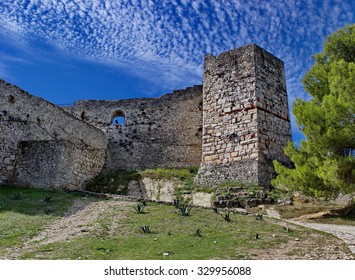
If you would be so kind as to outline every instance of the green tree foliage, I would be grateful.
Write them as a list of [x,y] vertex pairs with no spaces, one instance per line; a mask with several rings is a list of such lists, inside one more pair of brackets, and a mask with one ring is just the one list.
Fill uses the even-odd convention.
[[314,56],[315,64],[306,74],[303,80],[304,88],[313,98],[309,101],[296,99],[293,105],[293,111],[298,126],[304,134],[306,138],[298,148],[290,142],[284,151],[288,155],[294,164],[294,168],[290,169],[274,161],[274,166],[278,175],[272,184],[278,188],[289,191],[299,190],[308,195],[331,197],[336,195],[340,192],[347,193],[355,192],[355,24],[341,29],[327,37],[324,47],[324,51]]

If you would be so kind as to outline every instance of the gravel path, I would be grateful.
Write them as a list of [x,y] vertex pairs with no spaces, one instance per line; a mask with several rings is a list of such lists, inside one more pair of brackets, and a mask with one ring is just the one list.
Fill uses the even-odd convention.
[[[351,252],[355,254],[355,226],[341,225],[329,224],[325,224],[305,222],[298,219],[291,219],[289,220],[284,220],[287,221],[287,222],[302,226],[313,229],[318,230],[332,234],[341,239],[345,242],[351,251]],[[271,208],[272,209],[266,209],[268,217],[272,217],[277,219],[281,219],[280,214],[275,210]]]
[[289,220],[289,222],[306,227],[326,232],[334,235],[343,240],[348,246],[351,251],[355,254],[355,226],[338,225],[332,224],[328,224],[312,223],[300,221],[296,219],[291,219],[293,220]]

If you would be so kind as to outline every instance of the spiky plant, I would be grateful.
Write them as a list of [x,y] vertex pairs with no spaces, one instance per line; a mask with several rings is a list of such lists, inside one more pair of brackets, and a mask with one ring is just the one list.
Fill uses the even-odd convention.
[[200,237],[202,237],[202,233],[201,229],[197,228],[199,229],[196,229],[195,234],[195,236]]
[[144,211],[145,205],[142,203],[138,203],[135,208],[135,210],[137,214],[141,214],[145,212],[142,211]]
[[230,215],[230,213],[229,208],[228,210],[224,212],[223,217],[225,221],[230,222],[231,222]]
[[256,216],[256,220],[263,221],[263,215],[261,214],[257,214]]
[[190,214],[190,210],[191,212],[192,207],[187,205],[183,205],[179,207],[179,214],[182,216],[189,216]]
[[52,197],[51,196],[47,196],[42,200],[47,203],[53,202],[52,201]]
[[152,231],[150,231],[150,227],[147,225],[142,226],[140,227],[144,234],[148,234]]
[[288,233],[292,232],[292,230],[288,227],[284,227],[285,232]]

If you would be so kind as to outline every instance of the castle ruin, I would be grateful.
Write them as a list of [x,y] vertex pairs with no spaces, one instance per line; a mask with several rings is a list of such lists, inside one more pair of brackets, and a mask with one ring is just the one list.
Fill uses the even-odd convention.
[[[72,106],[61,107],[27,93],[15,86],[0,80],[0,184],[14,184],[45,188],[55,188],[78,189],[83,187],[86,182],[100,174],[108,173],[120,169],[140,169],[162,167],[181,168],[191,166],[200,166],[196,182],[201,185],[212,186],[226,180],[234,180],[256,184],[267,187],[274,175],[272,160],[276,159],[284,163],[289,162],[282,150],[291,137],[291,133],[283,62],[258,46],[251,44],[216,56],[206,55],[204,65],[204,76],[203,85],[175,91],[158,98],[146,98],[109,101],[103,100],[79,100]],[[123,122],[114,122],[117,117],[122,118]]]

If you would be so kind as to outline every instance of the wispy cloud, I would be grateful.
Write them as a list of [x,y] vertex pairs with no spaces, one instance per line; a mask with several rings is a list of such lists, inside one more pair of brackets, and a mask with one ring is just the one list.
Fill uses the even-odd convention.
[[196,83],[201,83],[203,57],[205,53],[217,54],[226,50],[254,42],[284,60],[289,94],[291,102],[295,97],[306,97],[301,85],[300,80],[311,64],[310,56],[320,51],[326,35],[345,25],[354,21],[355,1],[292,0],[288,1],[280,0],[269,1],[263,0],[246,1],[240,0],[210,0],[200,1],[178,0],[166,1],[124,0],[120,1],[98,0],[15,0],[0,2],[0,23],[3,28],[0,32],[0,39],[8,37],[20,47],[26,48],[36,39],[51,45],[66,54],[80,58],[121,68],[133,74],[166,88],[181,87]]

